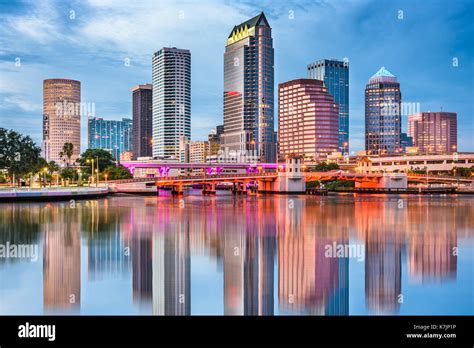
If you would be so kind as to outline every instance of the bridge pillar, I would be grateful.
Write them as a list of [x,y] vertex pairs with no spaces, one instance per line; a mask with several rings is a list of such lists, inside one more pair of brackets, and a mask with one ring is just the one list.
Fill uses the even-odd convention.
[[237,192],[237,186],[235,182],[233,183],[232,184],[232,190],[231,190],[233,195],[235,195]]
[[183,195],[184,191],[183,193],[183,185],[181,184],[177,184],[179,185],[173,185],[172,188],[172,195]]
[[209,194],[216,194],[216,187],[215,183],[212,183],[208,184],[204,183],[203,186],[202,192],[204,195]]
[[242,190],[242,194],[247,194],[247,184],[248,183],[244,182],[241,184]]

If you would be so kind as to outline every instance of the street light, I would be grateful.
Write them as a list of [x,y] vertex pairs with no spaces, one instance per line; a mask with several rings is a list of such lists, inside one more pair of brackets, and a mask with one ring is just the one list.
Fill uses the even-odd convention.
[[43,169],[43,182],[45,188],[46,186],[46,173],[48,170],[47,166],[46,168],[45,166]]
[[[91,163],[91,182],[93,182],[94,178],[94,160],[93,158],[91,159],[87,159],[86,161],[87,163]],[[90,187],[90,184],[89,185]]]

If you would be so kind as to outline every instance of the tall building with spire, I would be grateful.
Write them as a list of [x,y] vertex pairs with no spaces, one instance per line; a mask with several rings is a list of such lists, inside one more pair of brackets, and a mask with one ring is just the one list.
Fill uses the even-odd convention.
[[152,121],[152,151],[153,157],[168,158],[179,158],[179,149],[180,139],[183,137],[189,140],[191,137],[191,54],[189,50],[164,47],[154,54],[152,60],[152,112],[153,116]]
[[400,85],[396,77],[383,66],[377,73],[370,78],[365,90],[365,147],[368,154],[393,154],[401,151],[400,137],[401,133],[401,96]]
[[248,154],[257,155],[260,162],[275,162],[276,146],[274,140],[274,52],[271,28],[263,12],[258,15],[234,27],[227,40],[224,56],[224,133],[221,137],[222,151],[235,152],[242,155]]

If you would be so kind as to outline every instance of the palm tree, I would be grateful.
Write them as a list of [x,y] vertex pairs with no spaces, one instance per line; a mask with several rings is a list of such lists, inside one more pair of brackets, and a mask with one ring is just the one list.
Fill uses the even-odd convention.
[[69,166],[70,160],[73,154],[74,145],[71,143],[65,143],[63,146],[62,152],[59,154],[61,158],[64,156],[66,156],[68,160],[67,161],[67,166]]

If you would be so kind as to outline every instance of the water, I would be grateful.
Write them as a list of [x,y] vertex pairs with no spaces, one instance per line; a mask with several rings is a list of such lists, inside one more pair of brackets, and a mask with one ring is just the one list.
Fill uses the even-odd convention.
[[116,196],[98,200],[70,202],[0,204],[0,245],[31,245],[31,253],[22,257],[0,258],[0,314],[90,314],[221,315],[226,314],[347,315],[374,314],[425,315],[474,314],[474,221],[472,196],[448,196],[444,197],[371,195],[318,197],[292,196],[234,196],[221,192],[215,197],[203,197],[196,190],[179,198],[168,197]]

